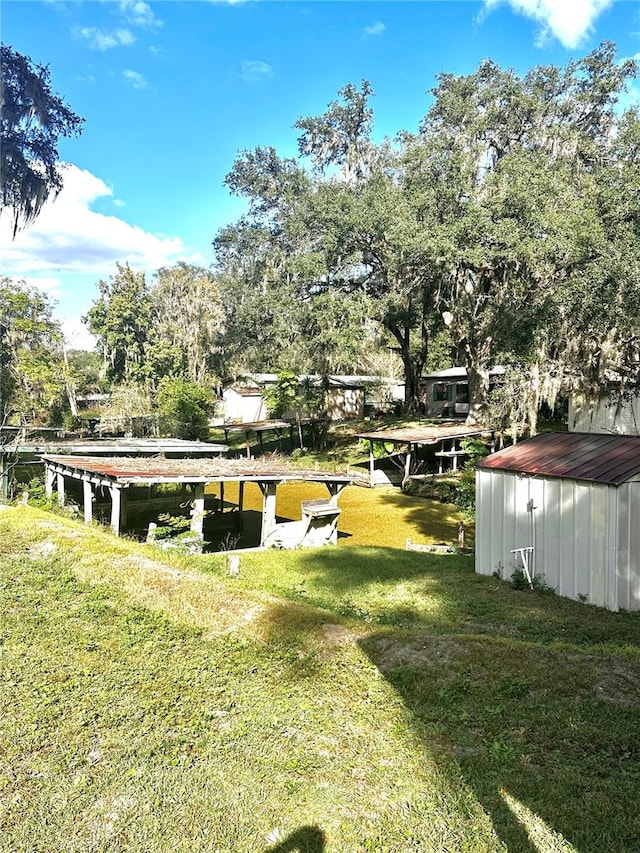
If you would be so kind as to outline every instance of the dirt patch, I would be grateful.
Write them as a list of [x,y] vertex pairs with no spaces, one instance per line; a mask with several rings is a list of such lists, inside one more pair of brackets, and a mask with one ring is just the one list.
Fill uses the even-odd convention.
[[49,540],[45,540],[34,545],[27,549],[27,554],[30,559],[35,561],[42,558],[51,556],[56,552],[57,548],[56,544]]
[[468,655],[468,651],[461,642],[443,636],[423,636],[407,642],[397,640],[390,637],[375,640],[368,651],[380,671],[385,672],[404,667],[418,667],[423,666],[448,668],[456,661]]
[[358,638],[358,634],[345,626],[338,624],[326,623],[322,625],[322,634],[327,644],[335,646],[345,646],[351,644]]
[[617,658],[612,658],[605,664],[601,664],[596,671],[597,682],[594,688],[594,692],[597,698],[603,701],[625,707],[640,707],[640,664],[621,660]]

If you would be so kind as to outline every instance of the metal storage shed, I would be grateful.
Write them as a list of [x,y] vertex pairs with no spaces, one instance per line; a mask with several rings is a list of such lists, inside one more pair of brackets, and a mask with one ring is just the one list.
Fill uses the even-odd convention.
[[560,595],[615,610],[640,610],[640,436],[575,433],[544,433],[489,456],[478,464],[476,478],[476,572],[487,575],[497,573],[506,580],[522,564],[517,549],[532,549],[524,554],[532,557],[532,570]]

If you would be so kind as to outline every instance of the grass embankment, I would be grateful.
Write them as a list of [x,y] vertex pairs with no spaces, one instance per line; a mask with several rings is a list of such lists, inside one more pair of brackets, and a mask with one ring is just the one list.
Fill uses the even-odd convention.
[[15,853],[94,851],[226,851],[306,851],[312,853],[471,851],[594,853],[635,850],[640,846],[638,731],[640,722],[640,622],[637,615],[613,614],[543,594],[519,592],[494,579],[474,575],[471,560],[363,547],[243,555],[239,577],[228,577],[223,557],[174,558],[26,507],[0,511],[0,587],[2,686],[0,693],[0,848]]

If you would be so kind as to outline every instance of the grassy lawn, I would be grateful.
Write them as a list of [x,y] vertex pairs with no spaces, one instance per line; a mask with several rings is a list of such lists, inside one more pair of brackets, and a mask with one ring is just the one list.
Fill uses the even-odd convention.
[[474,575],[472,559],[361,546],[242,555],[239,577],[229,577],[223,556],[174,557],[27,507],[0,510],[0,849],[13,853],[108,851],[240,853],[259,851],[449,853],[602,853],[640,849],[640,618],[635,614],[614,614],[542,593],[520,592],[495,579]]

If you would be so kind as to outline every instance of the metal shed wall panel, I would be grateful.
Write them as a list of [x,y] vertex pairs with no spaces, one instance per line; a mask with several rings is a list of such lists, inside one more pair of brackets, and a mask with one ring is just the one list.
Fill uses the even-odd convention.
[[477,469],[476,572],[488,575],[498,572],[503,579],[509,579],[516,566],[512,549],[534,545],[534,572],[560,595],[612,609],[640,609],[640,574],[635,557],[640,551],[640,491],[637,484],[626,484],[620,487],[564,479],[527,476],[503,470]]
[[616,566],[616,588],[618,607],[627,610],[640,610],[640,566],[639,562],[640,548],[640,489],[637,483],[626,483],[618,489],[617,543]]

